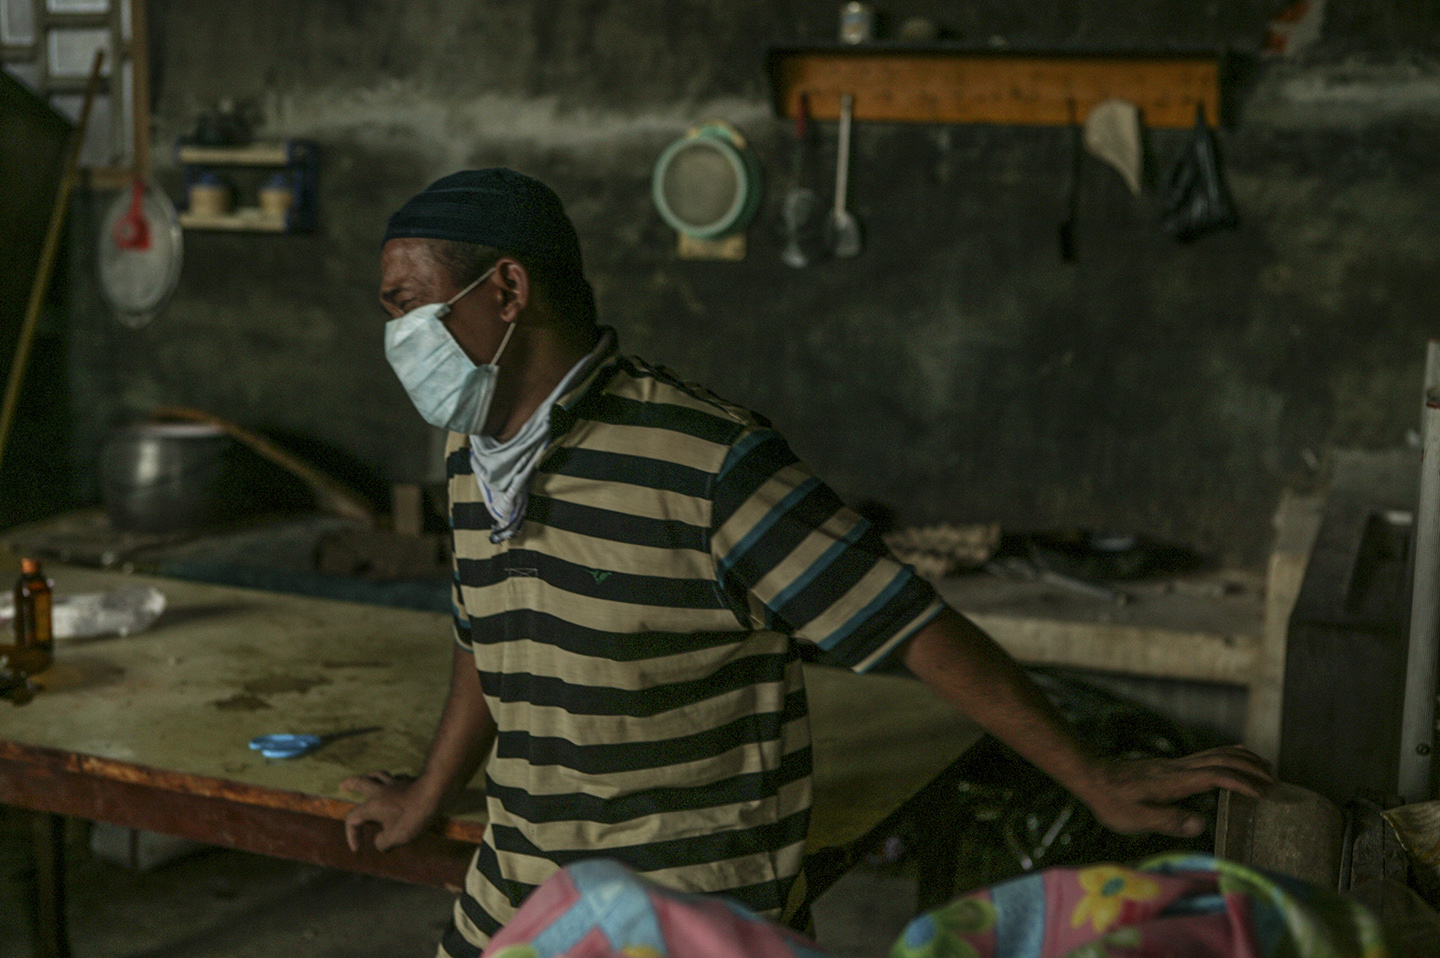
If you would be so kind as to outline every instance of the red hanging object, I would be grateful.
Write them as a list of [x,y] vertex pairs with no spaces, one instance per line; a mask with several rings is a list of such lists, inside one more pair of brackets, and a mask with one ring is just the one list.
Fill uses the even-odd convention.
[[116,246],[125,250],[148,250],[151,245],[149,224],[142,210],[145,187],[144,181],[137,177],[132,184],[132,196],[130,208],[127,214],[115,223],[113,237]]

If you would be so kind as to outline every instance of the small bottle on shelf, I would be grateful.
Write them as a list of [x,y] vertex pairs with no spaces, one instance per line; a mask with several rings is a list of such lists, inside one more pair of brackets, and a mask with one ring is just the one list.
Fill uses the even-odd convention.
[[0,654],[8,654],[8,666],[12,671],[27,675],[34,675],[47,669],[53,661],[52,590],[37,560],[27,558],[21,560],[21,575],[14,588],[14,644],[9,650],[0,645]]

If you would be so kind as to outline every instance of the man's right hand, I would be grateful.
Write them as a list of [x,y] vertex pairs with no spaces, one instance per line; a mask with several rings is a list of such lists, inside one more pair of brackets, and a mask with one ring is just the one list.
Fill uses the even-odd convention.
[[472,652],[457,645],[453,654],[451,688],[420,777],[402,776],[381,772],[353,776],[342,781],[340,787],[364,798],[344,819],[347,841],[352,851],[360,851],[362,826],[371,821],[380,827],[373,844],[380,852],[414,840],[450,803],[477,773],[496,738],[496,729],[483,696]]
[[342,789],[361,795],[365,799],[344,818],[347,841],[352,851],[360,851],[362,826],[369,821],[381,826],[374,840],[375,849],[382,852],[411,841],[425,829],[439,812],[439,803],[423,793],[412,776],[377,772],[348,778],[339,784]]

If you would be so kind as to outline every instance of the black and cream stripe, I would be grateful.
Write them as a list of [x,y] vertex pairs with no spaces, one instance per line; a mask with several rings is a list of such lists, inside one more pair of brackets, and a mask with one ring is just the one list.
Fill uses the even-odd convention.
[[618,859],[658,882],[686,891],[724,893],[777,918],[791,905],[802,861],[810,804],[810,739],[801,666],[794,640],[815,642],[840,662],[862,671],[877,663],[940,610],[932,588],[891,558],[875,532],[805,468],[766,420],[637,359],[611,355],[552,410],[552,443],[532,480],[524,522],[515,537],[497,543],[471,468],[467,436],[452,435],[447,457],[454,537],[456,641],[473,652],[487,703],[500,730],[485,773],[490,823],[442,949],[455,958],[472,958],[536,885],[569,861],[598,855]]

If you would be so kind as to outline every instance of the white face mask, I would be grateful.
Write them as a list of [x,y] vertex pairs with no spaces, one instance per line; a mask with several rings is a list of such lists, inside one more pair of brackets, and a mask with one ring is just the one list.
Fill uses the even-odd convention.
[[471,361],[442,322],[454,303],[485,281],[495,270],[494,266],[446,302],[422,306],[386,323],[385,332],[386,357],[423,419],[430,424],[456,432],[477,435],[481,433],[494,396],[499,360],[516,325],[512,321],[491,363],[478,366]]

